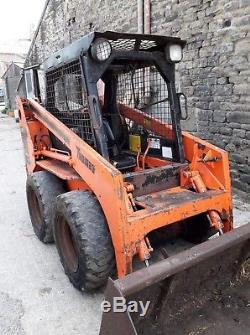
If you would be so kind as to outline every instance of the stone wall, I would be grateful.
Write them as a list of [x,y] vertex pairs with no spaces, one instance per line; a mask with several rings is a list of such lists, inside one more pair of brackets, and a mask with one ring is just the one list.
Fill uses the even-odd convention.
[[[178,76],[180,83],[180,89],[189,96],[188,101],[190,118],[183,126],[187,129],[223,148],[230,152],[233,185],[250,201],[250,64],[250,4],[249,0],[152,0],[152,33],[178,36],[188,41],[183,62],[179,66]],[[51,0],[46,11],[26,62],[30,65],[42,61],[53,52],[62,47],[91,30],[114,30],[128,32],[137,32],[137,1],[85,0]]]
[[[200,136],[229,151],[231,159],[231,169],[233,184],[236,188],[244,192],[250,200],[250,64],[250,2],[242,0],[231,1],[221,0],[199,0],[179,1],[175,0],[166,5],[164,15],[158,10],[153,11],[153,28],[152,33],[162,33],[180,36],[188,40],[184,61],[179,67],[182,89],[189,97],[189,108],[193,114],[196,124],[190,123],[190,130],[197,131]],[[159,6],[161,2],[155,1],[155,6]]]
[[50,0],[46,11],[38,32],[27,59],[27,64],[31,64],[39,62],[43,60],[54,52],[82,36],[87,32],[96,30],[97,31],[114,30],[128,32],[137,32],[137,1],[130,1],[118,0],[114,1],[110,0]]

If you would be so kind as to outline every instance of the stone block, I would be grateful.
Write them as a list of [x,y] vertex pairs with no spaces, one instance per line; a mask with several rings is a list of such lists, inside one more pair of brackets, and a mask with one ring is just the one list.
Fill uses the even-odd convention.
[[222,111],[217,111],[219,110],[213,112],[213,121],[218,122],[223,122],[221,123],[225,122],[226,118],[226,113]]
[[234,93],[237,94],[245,95],[249,94],[250,90],[250,83],[243,83],[235,85],[234,86]]
[[202,121],[211,120],[212,116],[212,111],[208,110],[199,110],[198,113],[198,120]]
[[235,18],[233,21],[236,26],[249,26],[250,24],[250,15],[246,15],[238,18]]
[[232,0],[234,1],[229,1],[225,3],[224,7],[225,11],[233,11],[238,9],[239,7],[239,0]]
[[241,175],[240,178],[241,181],[245,183],[250,184],[250,175]]
[[233,135],[234,137],[245,138],[246,132],[245,130],[241,129],[233,129]]
[[236,112],[232,112],[227,114],[227,121],[230,122],[241,123],[250,124],[250,113],[245,112],[241,112],[240,111]]
[[237,163],[242,164],[246,164],[247,161],[246,156],[245,158],[242,154],[232,153],[230,156],[232,160],[233,160]]
[[235,42],[235,53],[238,54],[243,55],[241,54],[245,55],[244,54],[248,55],[250,52],[250,38],[243,38],[245,39],[241,39]]
[[232,186],[245,192],[249,192],[250,188],[248,184],[244,182],[237,180],[232,180]]

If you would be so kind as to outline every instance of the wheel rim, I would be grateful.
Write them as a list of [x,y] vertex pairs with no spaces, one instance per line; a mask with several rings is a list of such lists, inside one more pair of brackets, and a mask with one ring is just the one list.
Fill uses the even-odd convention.
[[72,272],[76,272],[78,268],[79,262],[77,250],[75,242],[72,233],[71,229],[69,225],[64,217],[61,216],[57,218],[57,223],[58,227],[57,232],[57,243],[60,249],[62,255],[67,266],[70,270]]
[[35,192],[31,189],[28,192],[28,200],[30,212],[31,220],[34,227],[39,231],[41,230],[43,221],[42,219],[42,215],[38,200],[38,199]]

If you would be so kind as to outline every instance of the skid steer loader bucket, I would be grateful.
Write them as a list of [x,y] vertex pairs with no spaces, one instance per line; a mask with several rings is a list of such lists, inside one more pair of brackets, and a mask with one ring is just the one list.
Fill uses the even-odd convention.
[[[212,291],[225,289],[238,279],[244,271],[249,271],[250,249],[250,223],[223,235],[212,239],[171,256],[146,268],[137,271],[129,275],[122,279],[115,280],[109,279],[105,295],[105,300],[109,302],[111,306],[110,312],[103,313],[100,331],[100,335],[113,335],[117,334],[121,335],[152,334],[173,334],[170,327],[179,317],[183,318],[187,317],[189,312],[195,307],[202,306],[211,296]],[[125,298],[127,306],[133,301],[150,301],[150,306],[147,313],[143,318],[139,316],[140,312],[136,313],[131,313],[127,310],[124,312],[114,312],[114,298]]]

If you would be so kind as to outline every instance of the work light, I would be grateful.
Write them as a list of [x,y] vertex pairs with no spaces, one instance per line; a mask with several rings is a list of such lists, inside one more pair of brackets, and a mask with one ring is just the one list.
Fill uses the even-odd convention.
[[97,61],[102,62],[108,59],[110,56],[112,52],[112,47],[109,41],[103,38],[97,38],[93,43],[91,47],[91,54],[93,58]]
[[183,52],[182,47],[180,44],[170,44],[166,46],[165,50],[166,56],[168,61],[175,63],[177,63],[181,61],[183,56]]

